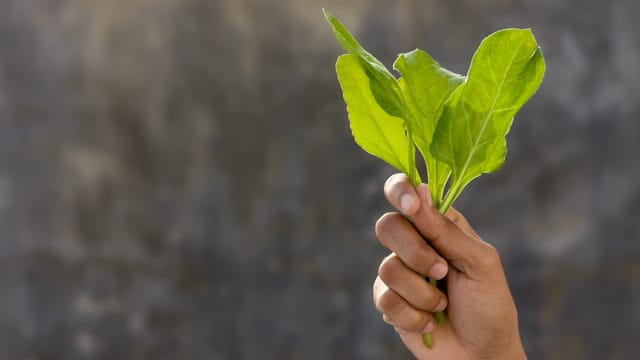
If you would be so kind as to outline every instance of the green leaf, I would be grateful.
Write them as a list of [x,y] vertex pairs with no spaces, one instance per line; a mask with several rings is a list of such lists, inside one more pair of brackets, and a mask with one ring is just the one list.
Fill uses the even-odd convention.
[[361,61],[354,55],[343,55],[338,58],[336,69],[348,112],[352,133],[357,144],[367,152],[385,161],[399,170],[409,174],[413,171],[417,174],[414,163],[410,163],[406,155],[409,144],[405,135],[404,121],[398,117],[392,116],[385,112],[375,98],[369,85],[370,80]]
[[500,168],[503,164],[506,152],[506,136],[511,126],[514,115],[537,90],[542,80],[545,69],[544,60],[533,35],[529,29],[506,29],[494,33],[483,40],[472,60],[466,82],[458,87],[447,101],[440,120],[437,125],[432,145],[430,149],[433,156],[449,165],[452,170],[452,182],[442,208],[447,208],[469,182],[483,173],[490,173]]
[[438,160],[430,154],[430,148],[437,123],[441,115],[445,101],[456,88],[465,81],[465,77],[451,72],[443,68],[425,52],[420,50],[415,50],[410,53],[400,54],[393,67],[403,76],[399,79],[400,87],[411,116],[406,120],[414,141],[425,161],[427,169],[429,187],[435,204],[439,205],[448,178],[451,171],[447,164]]
[[[363,48],[341,22],[327,11],[323,9],[324,15],[331,27],[336,38],[342,45],[360,64],[368,79],[368,86],[375,101],[388,115],[402,119],[406,121],[409,116],[404,99],[397,80],[381,62]],[[403,152],[407,158],[407,163],[415,164],[415,147],[413,141],[408,141]],[[420,182],[420,178],[415,166],[412,165],[406,173],[415,186]],[[407,130],[407,137],[410,133],[410,130],[406,129],[406,124],[404,124],[402,134]]]
[[344,48],[352,55],[358,58],[364,68],[366,73],[370,80],[369,85],[374,96],[378,104],[390,115],[403,118],[404,116],[404,102],[396,79],[382,63],[362,47],[344,25],[330,13],[323,9],[324,15],[331,27],[336,38]]

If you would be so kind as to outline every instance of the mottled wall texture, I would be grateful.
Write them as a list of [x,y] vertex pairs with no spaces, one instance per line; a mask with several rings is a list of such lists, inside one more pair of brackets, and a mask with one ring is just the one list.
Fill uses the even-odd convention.
[[481,235],[500,250],[520,312],[521,331],[530,359],[635,359],[640,353],[640,9],[638,0],[403,0],[391,1],[233,0],[0,0],[0,359],[37,360],[76,359],[410,359],[392,329],[382,322],[371,301],[371,285],[385,251],[375,240],[372,228],[378,216],[389,209],[380,189],[392,169],[356,148],[349,133],[345,110],[333,67],[340,50],[321,15],[324,6],[344,20],[368,48],[389,64],[397,53],[420,47],[456,72],[463,72],[483,35],[504,27],[532,27],[546,55],[548,70],[541,90],[520,113],[509,136],[509,153],[503,170],[473,182],[457,203]]

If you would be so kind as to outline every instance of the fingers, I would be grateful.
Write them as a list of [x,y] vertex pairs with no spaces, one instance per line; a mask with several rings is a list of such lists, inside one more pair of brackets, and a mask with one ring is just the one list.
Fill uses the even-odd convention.
[[403,263],[414,272],[436,279],[442,279],[446,274],[448,269],[447,263],[434,249],[429,246],[411,223],[403,215],[396,213],[387,213],[378,220],[375,228],[376,234],[380,242],[387,248],[396,254]]
[[[412,215],[420,209],[420,199],[416,190],[412,185],[408,177],[403,173],[396,173],[387,179],[384,186],[384,192],[386,197],[390,204],[400,211],[407,215]],[[471,227],[464,217],[458,211],[450,207],[446,214],[451,220],[472,236],[479,237]],[[431,206],[432,202],[430,197],[426,199],[429,203],[426,205]]]
[[433,331],[435,324],[435,319],[430,313],[413,308],[409,303],[393,290],[388,287],[378,276],[374,284],[374,302],[377,308],[383,315],[384,321],[394,326],[410,332],[418,332],[425,333]]
[[[421,265],[422,255],[431,248],[421,241],[420,237],[427,239],[432,248],[431,253],[439,253],[455,268],[470,276],[487,272],[501,268],[497,251],[490,244],[483,242],[461,214],[454,209],[449,209],[445,217],[433,206],[427,185],[422,184],[414,188],[405,174],[395,174],[389,178],[385,184],[384,193],[390,203],[405,214],[413,218],[412,226],[407,220],[402,227],[398,218],[399,214],[393,215],[385,214],[376,225],[376,232],[381,242],[388,248],[397,253],[404,263],[417,272],[432,277],[425,265]],[[418,229],[419,235],[408,236],[413,226]],[[404,230],[394,235],[393,231]],[[385,229],[388,225],[392,230]]]
[[424,277],[407,267],[396,254],[392,254],[384,259],[379,268],[379,278],[391,289],[405,300],[408,304],[417,309],[430,312],[443,311],[447,305],[447,300],[445,295],[438,289],[427,282]]
[[388,178],[384,186],[384,192],[386,197],[390,204],[400,211],[407,215],[411,215],[418,211],[420,207],[420,202],[417,194],[408,177],[403,173],[397,173]]
[[421,204],[419,211],[413,215],[413,223],[422,236],[427,239],[432,247],[447,260],[450,265],[470,276],[478,275],[495,270],[496,266],[500,267],[498,253],[490,244],[486,243],[476,236],[471,235],[470,231],[475,234],[464,218],[456,212],[451,213],[456,222],[441,214],[432,205],[428,205],[429,191],[427,186],[423,184],[416,188]]

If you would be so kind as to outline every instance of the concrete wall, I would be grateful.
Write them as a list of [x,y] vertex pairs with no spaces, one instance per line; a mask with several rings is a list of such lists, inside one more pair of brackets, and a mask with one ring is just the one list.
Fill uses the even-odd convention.
[[383,323],[372,304],[370,287],[385,250],[373,239],[373,223],[388,208],[380,188],[392,169],[360,151],[352,141],[333,65],[340,51],[321,15],[323,5],[344,20],[372,52],[389,64],[397,53],[420,47],[453,70],[463,73],[481,37],[504,26],[532,27],[547,59],[548,71],[541,90],[517,117],[509,139],[507,162],[501,171],[475,181],[456,204],[486,240],[499,247],[520,312],[522,335],[531,359],[630,359],[640,353],[640,151],[640,3],[633,0],[446,1],[426,0],[373,1],[147,0],[0,0],[0,359],[371,359],[410,358],[391,329]]

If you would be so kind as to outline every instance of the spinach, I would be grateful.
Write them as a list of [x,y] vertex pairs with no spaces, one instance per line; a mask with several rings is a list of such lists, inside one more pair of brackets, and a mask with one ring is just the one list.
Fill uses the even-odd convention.
[[341,22],[325,10],[325,16],[338,40],[349,54],[338,57],[336,69],[343,94],[354,139],[361,148],[407,174],[414,185],[420,184],[421,179],[415,163],[417,149],[425,161],[428,183],[434,203],[443,214],[447,210],[469,182],[480,175],[498,170],[504,162],[506,153],[506,136],[510,128],[515,114],[527,102],[540,86],[545,70],[542,54],[530,29],[504,29],[487,36],[474,54],[467,76],[463,76],[445,69],[426,52],[417,50],[399,55],[392,67],[401,75],[397,79],[381,62],[363,48]]
[[[363,48],[343,24],[327,11],[323,10],[336,38],[349,53],[338,58],[336,69],[346,105],[352,133],[356,142],[361,148],[407,174],[414,187],[422,181],[416,166],[416,148],[424,160],[428,183],[433,201],[441,213],[445,213],[466,186],[474,179],[482,174],[496,171],[504,164],[506,152],[506,137],[516,113],[533,95],[540,86],[545,70],[545,64],[542,54],[530,29],[503,29],[486,37],[475,52],[466,77],[442,68],[427,52],[416,50],[399,55],[392,67],[401,75],[397,79],[381,62]],[[432,346],[430,334],[425,334],[425,345]],[[444,322],[444,314],[436,313],[437,322]],[[432,278],[431,285],[438,286]]]

